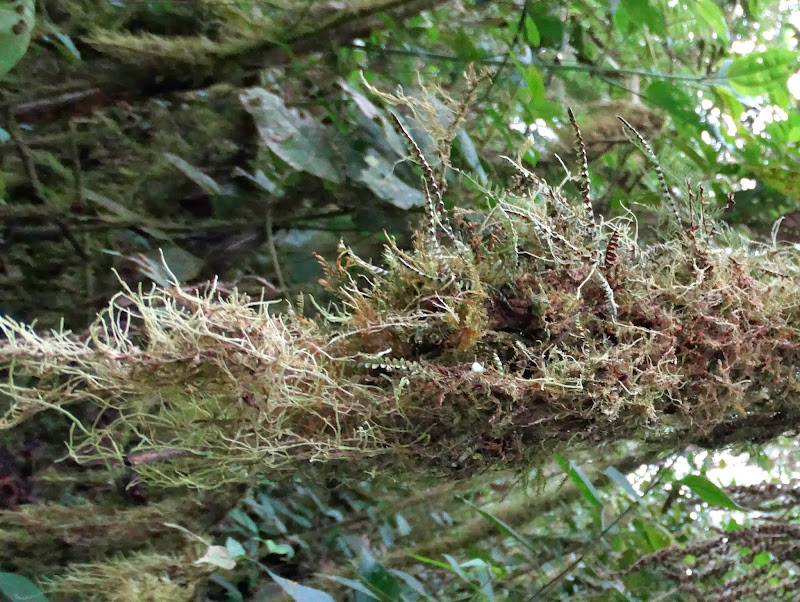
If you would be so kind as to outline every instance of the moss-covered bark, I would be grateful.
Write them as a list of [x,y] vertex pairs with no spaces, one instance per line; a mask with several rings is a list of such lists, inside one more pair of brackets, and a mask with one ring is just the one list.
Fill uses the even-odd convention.
[[333,470],[415,467],[455,477],[499,465],[527,464],[553,448],[606,444],[629,438],[665,448],[691,443],[712,446],[767,437],[796,426],[800,324],[795,304],[798,255],[793,248],[736,242],[721,235],[702,193],[688,190],[685,206],[674,201],[671,231],[659,245],[639,245],[628,218],[605,222],[594,217],[586,181],[582,203],[575,206],[523,168],[515,191],[486,192],[489,212],[445,214],[435,176],[421,155],[430,197],[429,220],[410,252],[388,245],[383,269],[365,262],[344,246],[335,264],[325,264],[325,286],[343,301],[313,321],[297,311],[275,316],[267,305],[235,295],[200,294],[175,287],[144,293],[129,290],[113,302],[84,338],[60,332],[45,338],[6,318],[1,324],[9,340],[0,350],[4,363],[28,383],[9,382],[2,390],[13,400],[2,423],[9,428],[42,411],[87,398],[102,407],[115,407],[115,418],[102,428],[79,424],[71,447],[76,458],[128,462],[145,482],[206,488],[246,481],[265,470],[273,477],[298,471],[308,462],[332,462]]

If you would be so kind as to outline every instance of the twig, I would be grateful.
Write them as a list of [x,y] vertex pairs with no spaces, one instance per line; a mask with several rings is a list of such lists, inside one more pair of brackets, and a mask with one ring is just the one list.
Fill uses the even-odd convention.
[[[9,111],[8,128],[9,133],[16,146],[19,155],[29,179],[36,198],[42,205],[53,206],[53,204],[45,193],[37,172],[33,158],[30,149],[26,144],[23,138],[19,126],[14,117],[13,111]],[[73,247],[76,252],[84,261],[88,261],[89,258],[77,239],[64,222],[57,218],[55,222],[60,231]]]
[[[69,125],[69,146],[75,180],[75,205],[82,208],[85,206],[84,191],[84,180],[79,151],[77,126],[75,120],[70,120]],[[94,263],[90,261],[84,261],[84,271],[86,288],[85,299],[93,299],[95,296],[95,280]],[[89,304],[87,306],[88,316],[90,323],[96,309]],[[83,244],[89,247],[91,243],[90,236],[84,233],[83,240]]]
[[496,82],[499,78],[507,65],[514,50],[518,42],[525,24],[525,20],[527,16],[529,7],[529,0],[525,0],[520,15],[513,38],[501,63],[494,75],[491,79],[486,91],[483,96],[482,104],[486,104],[490,96]]
[[274,245],[272,214],[272,207],[270,204],[267,209],[265,225],[266,237],[268,247],[276,275],[279,287],[284,293],[288,290],[282,272],[275,244]]
[[[541,600],[544,593],[559,583],[577,567],[583,562],[592,546],[594,544],[601,539],[608,533],[626,516],[640,503],[637,499],[628,505],[626,509],[619,514],[610,524],[606,526],[590,544],[585,546],[584,551],[571,563],[536,591],[529,600]],[[658,486],[664,477],[665,473],[665,467],[662,463],[652,482],[643,493],[641,497],[643,498]],[[666,469],[670,469],[679,456],[676,454],[671,459]]]
[[201,453],[189,450],[177,449],[164,449],[160,450],[155,450],[135,452],[127,455],[124,460],[125,466],[135,466],[152,463],[162,462],[180,458],[201,456]]

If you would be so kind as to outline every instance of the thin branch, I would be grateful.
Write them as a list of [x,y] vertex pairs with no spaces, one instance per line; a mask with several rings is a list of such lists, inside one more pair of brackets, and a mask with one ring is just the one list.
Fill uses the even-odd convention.
[[84,90],[63,93],[55,97],[31,100],[4,108],[27,122],[51,122],[67,117],[74,117],[77,113],[88,114],[119,101],[134,102],[184,92],[199,91],[222,82],[235,86],[250,85],[266,67],[284,65],[304,55],[325,50],[337,45],[345,45],[353,39],[365,37],[374,30],[385,27],[384,13],[397,20],[434,8],[449,0],[378,0],[353,10],[343,10],[326,22],[318,24],[315,29],[293,33],[281,41],[266,40],[255,43],[235,54],[210,58],[211,66],[200,71],[167,62],[164,70],[142,69],[138,65],[124,64],[106,57],[95,60],[92,72],[112,74],[113,80],[101,82]]
[[[718,85],[725,82],[720,78],[685,74],[667,73],[642,69],[598,67],[579,63],[554,63],[534,58],[533,63],[541,69],[551,71],[580,71],[599,76],[614,77],[629,75],[635,75],[652,79],[682,81],[702,85]],[[468,64],[503,65],[503,57],[497,56],[478,59],[471,58],[467,59],[459,56],[415,50],[398,49],[366,44],[368,45],[352,45],[353,49],[363,51],[375,51],[380,53],[423,58],[427,60],[452,62]]]
[[[43,205],[49,207],[54,206],[46,194],[37,173],[34,160],[30,149],[25,142],[19,126],[14,117],[13,112],[9,112],[8,127],[9,134],[15,143],[19,157],[22,162],[35,195],[36,199]],[[57,218],[55,222],[62,235],[68,240],[80,258],[86,262],[90,259],[77,239],[64,222]]]
[[281,269],[279,259],[274,241],[274,234],[272,216],[272,207],[270,204],[267,209],[265,224],[266,238],[269,251],[280,290],[285,293],[288,289]]
[[501,63],[494,75],[491,79],[489,85],[482,98],[482,104],[485,104],[489,98],[496,82],[499,78],[507,65],[514,50],[518,42],[525,24],[525,20],[527,16],[529,7],[529,0],[525,0],[520,15],[513,38]]
[[[634,500],[614,520],[603,529],[593,541],[585,546],[583,552],[572,562],[535,592],[529,600],[538,600],[542,599],[543,594],[559,583],[577,567],[583,562],[593,546],[608,533],[615,528],[620,521],[631,512],[634,508],[639,506],[639,500]],[[643,493],[641,497],[645,497],[656,488],[663,479],[667,470],[672,467],[679,456],[676,454],[672,456],[670,463],[666,466],[662,464],[659,468],[652,482]]]

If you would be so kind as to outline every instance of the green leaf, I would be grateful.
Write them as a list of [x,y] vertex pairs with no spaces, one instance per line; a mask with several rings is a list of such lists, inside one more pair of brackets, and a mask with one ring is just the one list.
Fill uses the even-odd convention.
[[454,36],[450,39],[449,44],[459,58],[469,61],[478,60],[481,58],[481,52],[475,45],[472,38],[465,32],[463,28],[458,28]]
[[339,576],[323,574],[318,573],[317,576],[322,578],[331,580],[341,584],[353,590],[363,594],[372,599],[381,600],[365,586],[359,582]]
[[208,547],[205,553],[202,557],[195,561],[194,565],[207,564],[218,567],[225,570],[231,570],[236,567],[236,562],[231,556],[227,548],[223,546],[212,545]]
[[495,524],[500,530],[502,532],[512,537],[525,548],[536,554],[537,551],[527,537],[523,536],[502,520],[483,510],[468,500],[460,498],[465,503],[471,507],[488,520]]
[[745,96],[759,96],[765,94],[782,96],[788,93],[787,83],[789,78],[800,66],[800,54],[795,51],[777,48],[773,48],[759,53],[752,53],[734,60],[726,71],[726,78],[731,87],[738,93]]
[[652,32],[658,34],[663,33],[665,28],[665,20],[660,8],[652,6],[648,0],[621,0],[614,16],[614,23],[617,28],[624,32],[626,32],[646,26]]
[[668,546],[673,543],[673,539],[667,530],[662,525],[652,525],[646,522],[643,522],[643,530],[644,534],[654,551]]
[[539,47],[541,42],[541,36],[539,31],[534,20],[530,15],[526,15],[525,22],[524,22],[526,34],[526,39],[529,44],[535,47]]
[[272,554],[284,556],[288,559],[292,558],[294,555],[294,550],[290,545],[286,544],[277,544],[271,539],[266,539],[268,540],[263,540],[267,547],[268,554]]
[[540,46],[545,47],[559,46],[563,42],[564,32],[564,24],[559,16],[546,12],[550,4],[542,2],[532,4],[531,17],[535,19],[535,23],[540,36]]
[[239,95],[243,105],[253,118],[262,141],[266,147],[295,170],[307,172],[322,179],[337,183],[344,182],[343,170],[332,144],[332,135],[330,130],[310,117],[285,106],[281,98],[261,88],[250,88]]
[[361,560],[358,571],[359,575],[364,583],[373,591],[384,596],[390,600],[395,600],[399,599],[400,591],[400,584],[390,572],[382,565],[364,548],[361,549]]
[[243,545],[238,541],[232,537],[228,537],[225,545],[231,558],[235,559],[243,557],[247,555],[246,551]]
[[543,76],[536,66],[532,64],[525,66],[512,57],[512,60],[525,81],[527,85],[528,98],[526,99],[529,104],[534,105],[545,102],[545,88]]
[[179,282],[189,282],[199,275],[204,265],[203,260],[182,248],[176,245],[165,245],[164,247],[142,254],[137,258],[141,261],[136,261],[142,268],[141,273],[149,277],[161,286],[171,286],[174,277]]
[[728,27],[721,9],[711,0],[698,0],[692,5],[692,9],[697,18],[698,24],[701,28],[705,24],[712,29],[723,42],[729,42]]
[[397,528],[398,533],[402,536],[408,536],[411,532],[411,528],[408,522],[403,515],[399,513],[395,515],[395,520]]
[[0,593],[13,602],[47,602],[47,598],[39,588],[32,582],[23,576],[11,573],[0,572]]
[[680,87],[669,81],[657,81],[647,87],[646,97],[649,104],[668,111],[672,117],[676,121],[676,125],[681,125],[690,128],[698,134],[704,127],[699,115],[693,110],[698,101],[692,99],[684,88]]
[[266,571],[269,575],[283,590],[287,594],[296,602],[335,602],[335,600],[328,594],[320,590],[306,586],[301,585],[291,580],[280,577],[267,569]]
[[610,466],[603,472],[618,485],[636,501],[641,504],[642,502],[642,498],[628,480],[626,476],[613,466]]
[[447,561],[449,563],[451,571],[459,577],[463,581],[466,583],[471,584],[470,580],[465,573],[456,559],[450,555],[444,553],[443,556]]
[[209,580],[223,588],[226,592],[228,602],[244,602],[244,598],[240,591],[231,583],[218,573],[214,573],[210,575]]
[[742,104],[731,90],[722,86],[714,86],[713,91],[716,97],[716,104],[725,109],[725,110],[732,118],[736,123],[739,119],[744,111],[744,107]]
[[419,555],[411,554],[411,557],[421,562],[435,566],[439,568],[445,569],[449,571],[453,569],[451,567],[449,564],[433,559]]
[[10,2],[6,2],[0,6],[0,78],[13,68],[25,53],[28,47],[35,22],[35,9],[34,0],[17,0]]
[[471,580],[464,571],[460,563],[455,558],[447,554],[443,554],[444,558],[449,562],[452,572],[458,576],[462,581],[473,589],[476,593],[480,593],[480,588],[475,584]]
[[69,62],[73,64],[82,60],[80,52],[69,35],[62,33],[58,27],[53,22],[47,22],[44,27],[47,34],[43,36],[43,39],[52,42],[57,51]]
[[196,184],[202,188],[207,194],[218,195],[222,192],[220,186],[215,180],[187,162],[183,159],[171,153],[164,153],[165,158],[171,163],[180,171]]
[[600,494],[588,478],[578,466],[560,455],[556,455],[556,460],[559,465],[583,494],[587,501],[602,509],[603,504],[600,498]]
[[258,525],[255,522],[247,513],[238,508],[235,508],[229,512],[228,517],[255,535],[259,533]]
[[800,197],[800,179],[798,179],[796,169],[788,169],[784,167],[764,167],[753,165],[748,167],[750,172],[772,189],[790,197]]
[[80,61],[82,59],[80,52],[72,40],[69,35],[59,32],[55,32],[55,36],[59,43],[59,50],[63,49],[62,54],[66,56],[70,60],[74,62]]
[[426,200],[424,194],[417,188],[410,186],[392,174],[393,167],[392,163],[371,149],[364,155],[364,166],[357,166],[352,169],[348,170],[349,175],[354,179],[363,183],[380,198],[399,208],[406,210],[425,205]]
[[151,220],[144,215],[139,214],[129,209],[124,205],[97,193],[89,189],[83,188],[81,192],[84,199],[93,203],[109,212],[116,218],[138,224],[142,226],[142,230],[154,238],[163,241],[171,241],[172,237],[166,233],[158,229],[156,220]]
[[423,583],[408,573],[395,569],[390,569],[390,573],[400,579],[412,590],[427,600],[434,601],[434,600],[426,591]]
[[757,568],[770,564],[772,560],[771,554],[767,551],[762,551],[762,552],[753,557],[752,565]]
[[680,482],[699,496],[702,500],[710,505],[722,507],[734,510],[743,510],[743,508],[730,499],[726,493],[704,476],[698,475],[689,475]]
[[488,183],[488,178],[481,164],[478,152],[471,138],[464,129],[460,129],[455,136],[458,143],[458,147],[462,155],[469,166],[476,174],[480,182],[484,184]]

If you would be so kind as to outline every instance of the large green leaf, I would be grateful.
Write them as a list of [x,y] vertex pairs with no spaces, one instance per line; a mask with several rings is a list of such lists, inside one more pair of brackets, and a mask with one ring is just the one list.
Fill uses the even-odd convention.
[[393,165],[384,157],[374,152],[367,152],[364,157],[365,167],[351,166],[347,173],[368,187],[380,198],[389,202],[395,206],[406,210],[425,205],[425,197],[423,193],[403,182],[392,173]]
[[626,33],[646,26],[653,33],[663,33],[665,26],[665,19],[660,7],[652,4],[647,0],[621,0],[614,15],[614,24],[616,28]]
[[365,586],[359,582],[336,575],[318,574],[318,577],[331,580],[341,584],[374,600],[381,600]]
[[628,480],[626,476],[613,466],[610,466],[603,472],[625,491],[636,501],[641,504],[642,502],[642,498],[636,490]]
[[34,0],[0,0],[0,77],[6,74],[24,55],[29,45],[35,20],[35,9]]
[[704,127],[699,115],[693,110],[698,101],[690,96],[685,89],[669,81],[656,81],[647,88],[646,96],[648,103],[669,112],[675,121],[677,126],[682,126],[690,131],[683,132],[688,135],[702,131]]
[[344,180],[343,173],[332,145],[330,132],[321,124],[311,118],[285,106],[282,99],[262,88],[251,88],[241,93],[240,98],[246,110],[252,115],[262,141],[276,155],[296,170],[305,171],[325,180],[340,183]]
[[603,504],[600,498],[600,494],[582,470],[576,465],[561,455],[557,455],[556,460],[559,465],[583,494],[587,501],[598,507],[602,508]]
[[358,569],[358,573],[362,581],[370,590],[387,599],[391,600],[395,600],[399,599],[401,588],[400,584],[394,576],[382,565],[364,548],[362,548],[360,561]]
[[320,590],[306,586],[301,585],[291,580],[283,578],[268,570],[267,572],[274,581],[282,588],[284,592],[296,602],[335,602],[333,598],[328,594]]
[[165,158],[187,177],[191,180],[206,192],[211,195],[217,195],[221,193],[221,189],[218,183],[211,177],[206,174],[183,159],[171,153],[164,153]]
[[779,166],[771,167],[763,167],[754,165],[748,167],[750,171],[772,189],[790,197],[800,197],[800,179],[798,179],[796,170]]
[[774,48],[758,53],[752,53],[734,60],[728,69],[726,75],[727,81],[734,90],[743,96],[759,96],[768,93],[775,101],[788,95],[787,83],[790,76],[794,74],[800,66],[800,53],[786,49]]
[[527,15],[525,19],[526,40],[531,46],[538,47],[541,43],[541,36],[535,22],[531,16]]
[[20,575],[2,572],[0,575],[0,593],[12,602],[47,602],[47,599],[40,589],[28,579]]
[[702,26],[705,25],[713,29],[719,38],[726,43],[729,41],[728,28],[723,14],[720,8],[711,0],[697,0],[693,5],[689,5],[697,18],[698,25]]
[[704,476],[698,475],[688,475],[680,482],[699,496],[702,500],[710,505],[722,507],[735,510],[742,510],[742,507],[737,504],[721,489]]

